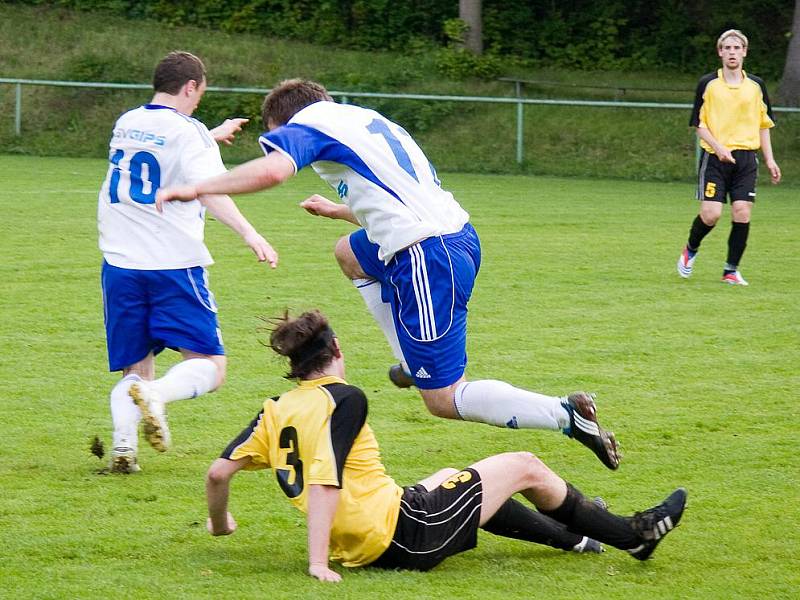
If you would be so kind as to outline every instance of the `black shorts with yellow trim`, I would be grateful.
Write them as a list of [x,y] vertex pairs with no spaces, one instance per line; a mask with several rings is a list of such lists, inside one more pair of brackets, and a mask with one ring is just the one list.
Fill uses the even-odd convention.
[[482,502],[482,484],[478,471],[468,468],[455,474],[431,491],[419,484],[405,488],[400,504],[400,511],[394,536],[388,548],[371,566],[388,569],[429,570],[448,557],[473,548],[477,545],[477,531],[479,527]]
[[737,150],[731,151],[736,163],[723,162],[715,155],[703,150],[700,157],[698,173],[697,199],[727,203],[728,196],[732,202],[741,200],[755,202],[757,173],[758,168],[757,151],[753,150]]

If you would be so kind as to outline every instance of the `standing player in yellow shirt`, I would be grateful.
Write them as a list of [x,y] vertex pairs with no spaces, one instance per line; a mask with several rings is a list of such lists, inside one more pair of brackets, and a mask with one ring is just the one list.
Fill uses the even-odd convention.
[[[270,338],[270,346],[279,354],[290,358],[289,378],[300,380],[296,388],[264,402],[263,409],[210,467],[206,481],[209,532],[214,536],[233,534],[237,524],[228,510],[230,480],[241,469],[272,468],[283,492],[294,506],[307,514],[309,574],[323,581],[340,581],[341,575],[329,568],[329,558],[348,567],[367,566],[421,570],[431,569],[447,557],[476,547],[478,527],[497,535],[579,551],[599,550],[596,540],[627,551],[638,560],[648,559],[659,542],[681,520],[686,498],[685,490],[677,489],[660,505],[627,518],[614,515],[553,473],[533,454],[526,452],[506,453],[486,458],[463,470],[443,469],[412,486],[401,488],[386,474],[373,431],[367,423],[367,400],[362,390],[346,383],[343,355],[338,341],[324,316],[316,310],[291,318],[280,319]],[[518,491],[539,510],[534,510],[510,498]]]
[[781,171],[773,156],[769,130],[775,125],[765,84],[761,79],[745,72],[742,66],[748,50],[748,38],[739,30],[732,29],[722,33],[717,42],[717,50],[722,62],[722,68],[701,78],[698,85],[690,125],[695,127],[702,149],[698,171],[697,199],[701,201],[701,208],[690,229],[689,239],[678,260],[677,269],[680,276],[686,278],[691,276],[697,252],[703,239],[714,227],[722,214],[722,207],[730,196],[732,224],[728,242],[728,254],[721,281],[734,285],[749,285],[739,272],[738,266],[747,244],[752,207],[755,200],[758,161],[756,152],[761,148],[772,182],[777,185],[781,178]]

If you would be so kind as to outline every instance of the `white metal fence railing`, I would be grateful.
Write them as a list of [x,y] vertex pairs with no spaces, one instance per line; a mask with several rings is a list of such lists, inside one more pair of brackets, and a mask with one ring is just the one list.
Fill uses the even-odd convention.
[[[328,91],[331,96],[340,98],[346,104],[351,97],[437,101],[512,104],[516,106],[516,162],[522,164],[524,157],[524,147],[523,130],[525,105],[577,106],[592,107],[663,109],[676,109],[689,110],[693,105],[685,103],[648,102],[526,98],[522,97],[522,87],[518,79],[515,86],[516,96],[512,97],[460,96],[420,94],[409,94],[366,92],[352,92]],[[14,119],[15,135],[20,136],[22,128],[22,89],[23,85],[81,88],[120,89],[152,89],[151,84],[141,84],[63,81],[8,78],[0,78],[0,84],[15,85],[15,104]],[[269,88],[223,87],[207,87],[207,92],[244,93],[252,93],[265,94],[269,92]],[[773,107],[775,112],[800,112],[800,108],[786,107]]]

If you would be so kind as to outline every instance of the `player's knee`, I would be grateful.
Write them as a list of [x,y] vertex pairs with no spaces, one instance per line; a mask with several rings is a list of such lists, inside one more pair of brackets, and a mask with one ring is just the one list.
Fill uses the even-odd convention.
[[702,221],[708,226],[715,226],[721,215],[721,204],[720,206],[720,210],[712,209],[705,209],[701,212],[700,216]]
[[451,419],[455,419],[455,413],[451,410],[444,406],[438,403],[432,402],[426,402],[426,406],[428,409],[431,415],[441,418]]
[[522,451],[513,453],[515,461],[518,465],[519,472],[523,474],[527,482],[527,487],[535,487],[538,482],[542,481],[549,472],[548,467],[544,464],[542,460],[532,453],[527,451]]
[[226,379],[227,369],[227,360],[225,356],[218,356],[213,359],[213,361],[217,368],[216,375],[215,384],[212,391],[219,389],[224,383]]
[[226,368],[224,367],[220,369],[218,367],[218,372],[217,377],[216,384],[214,388],[215,391],[221,387],[225,383],[226,379]]
[[334,255],[340,266],[344,269],[345,265],[349,264],[353,255],[349,240],[349,236],[342,236],[337,241],[334,250]]
[[420,390],[423,399],[428,410],[433,416],[450,419],[457,419],[458,415],[455,409],[452,392],[447,388],[436,390]]
[[735,207],[732,211],[732,220],[735,222],[745,223],[749,222],[751,213],[749,207],[745,208]]

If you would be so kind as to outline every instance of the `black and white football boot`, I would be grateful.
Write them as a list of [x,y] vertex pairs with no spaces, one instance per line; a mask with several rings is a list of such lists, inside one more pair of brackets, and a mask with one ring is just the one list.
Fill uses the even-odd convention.
[[570,394],[561,404],[569,412],[570,423],[569,427],[564,429],[563,433],[576,440],[591,449],[607,468],[614,470],[618,468],[620,461],[620,455],[617,442],[613,433],[605,431],[598,423],[596,415],[596,408],[593,396],[585,392],[577,392]]
[[679,524],[686,505],[687,491],[683,488],[678,488],[660,504],[655,507],[634,515],[631,519],[631,525],[641,539],[641,545],[627,550],[634,558],[644,561],[648,559],[662,539]]

